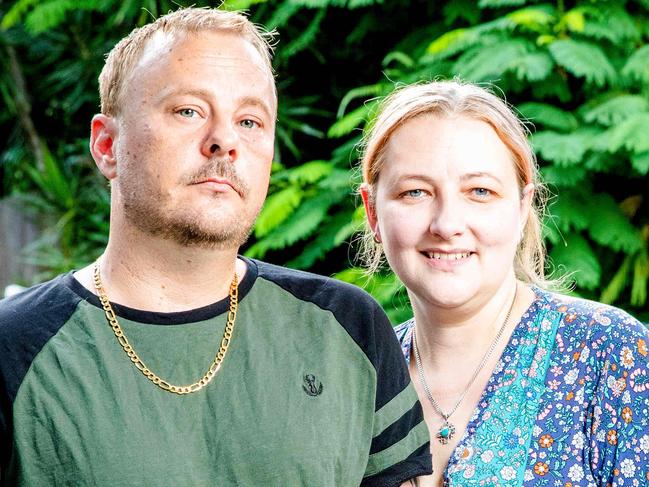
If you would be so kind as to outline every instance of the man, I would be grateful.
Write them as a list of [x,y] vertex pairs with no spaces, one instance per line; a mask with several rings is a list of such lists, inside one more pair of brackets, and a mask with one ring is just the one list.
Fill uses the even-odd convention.
[[224,485],[339,486],[365,485],[396,486],[431,472],[427,430],[397,343],[383,313],[364,292],[342,283],[236,256],[266,196],[273,150],[276,96],[266,36],[240,14],[208,9],[187,9],[174,12],[132,32],[113,49],[100,76],[101,112],[91,122],[90,151],[100,171],[112,183],[109,245],[96,264],[33,288],[0,304],[0,422],[2,485],[37,486],[220,486]]

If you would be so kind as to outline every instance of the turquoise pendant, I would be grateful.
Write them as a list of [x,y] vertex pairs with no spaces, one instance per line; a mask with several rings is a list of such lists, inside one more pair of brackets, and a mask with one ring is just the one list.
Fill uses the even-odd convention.
[[451,438],[452,439],[455,434],[455,428],[453,424],[446,420],[439,429],[437,433],[436,437],[441,444],[447,444]]

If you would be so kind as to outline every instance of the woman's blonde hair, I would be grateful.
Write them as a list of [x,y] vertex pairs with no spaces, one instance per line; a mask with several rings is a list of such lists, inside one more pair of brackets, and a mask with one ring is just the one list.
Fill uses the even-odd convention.
[[[406,122],[421,115],[430,114],[446,117],[462,116],[488,123],[510,151],[517,175],[519,190],[521,194],[525,186],[532,183],[535,191],[531,209],[515,256],[514,267],[517,278],[525,282],[543,286],[548,285],[545,276],[545,250],[542,237],[542,219],[545,209],[546,191],[540,180],[535,157],[527,139],[528,130],[506,103],[488,90],[476,85],[455,80],[451,81],[439,81],[410,85],[398,88],[381,102],[377,115],[367,130],[363,140],[361,167],[364,186],[367,190],[370,204],[374,205],[375,189],[383,166],[386,162],[386,146],[393,133]],[[383,251],[380,243],[375,242],[372,230],[366,225],[361,255],[370,273],[377,271],[383,262]]]
[[210,8],[183,8],[160,17],[153,22],[137,28],[115,45],[108,55],[99,77],[99,88],[101,103],[101,113],[112,116],[119,114],[121,94],[128,77],[142,55],[149,40],[158,32],[170,34],[189,34],[206,31],[232,33],[249,42],[260,54],[265,65],[272,77],[273,34],[254,24],[245,16],[240,13]]

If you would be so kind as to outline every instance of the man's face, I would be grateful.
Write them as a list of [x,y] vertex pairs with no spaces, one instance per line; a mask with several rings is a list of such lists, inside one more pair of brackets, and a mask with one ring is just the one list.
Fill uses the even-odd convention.
[[113,146],[117,166],[113,186],[113,197],[118,199],[113,211],[121,212],[124,221],[147,234],[171,240],[181,244],[217,248],[237,248],[245,241],[266,196],[273,154],[276,105],[271,74],[264,64],[260,54],[248,42],[233,34],[207,31],[174,39],[162,33],[150,40],[142,57],[128,78],[120,102],[120,114],[116,117],[117,131]]

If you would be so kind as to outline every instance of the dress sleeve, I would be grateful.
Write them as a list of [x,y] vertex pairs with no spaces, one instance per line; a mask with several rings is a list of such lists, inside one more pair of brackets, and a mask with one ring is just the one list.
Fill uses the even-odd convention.
[[601,374],[595,391],[591,411],[592,416],[591,431],[591,464],[594,468],[595,477],[599,479],[599,485],[649,485],[649,355],[648,350],[649,334],[644,326],[620,310],[600,319],[611,319],[610,335],[601,349]]
[[424,421],[422,409],[415,391],[411,383],[405,361],[395,334],[382,311],[378,310],[374,315],[375,347],[373,360],[377,376],[377,394],[369,459],[361,486],[391,487],[400,485],[409,479],[432,473],[429,432]]

